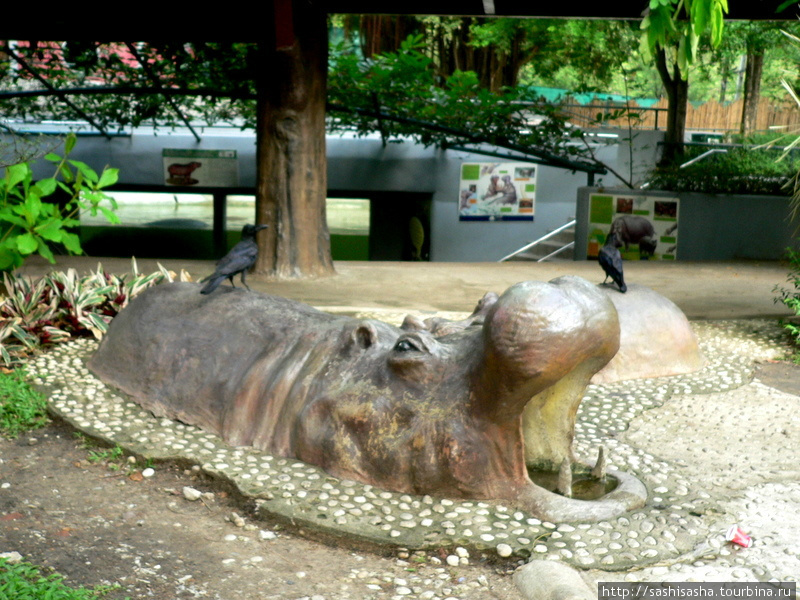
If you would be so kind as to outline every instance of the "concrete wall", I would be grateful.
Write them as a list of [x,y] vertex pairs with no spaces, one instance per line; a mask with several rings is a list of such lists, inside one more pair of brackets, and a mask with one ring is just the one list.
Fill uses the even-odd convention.
[[720,195],[605,188],[583,187],[578,192],[575,259],[586,258],[588,245],[589,195],[597,193],[679,198],[678,243],[678,260],[712,261],[740,259],[779,260],[785,255],[786,248],[799,246],[794,224],[788,222],[790,198],[771,196]]
[[[329,136],[327,141],[328,153],[328,187],[331,192],[362,192],[366,196],[383,192],[430,194],[430,259],[436,261],[495,261],[567,222],[576,216],[577,189],[588,184],[587,175],[550,167],[539,167],[534,222],[460,222],[458,216],[460,169],[463,162],[497,162],[501,159],[466,152],[428,148],[411,143],[391,143],[384,146],[378,137],[357,138],[345,136]],[[80,137],[72,157],[86,162],[98,170],[108,165],[120,168],[120,185],[163,185],[162,149],[232,149],[237,151],[240,188],[255,188],[255,139],[252,133],[229,128],[207,128],[202,130],[200,143],[186,130],[158,130],[155,135],[147,128],[139,128],[133,134],[106,139],[99,136]],[[640,132],[635,137],[634,170],[638,173],[653,163],[659,132]],[[596,155],[622,173],[628,172],[630,154],[624,144],[598,145]],[[596,184],[612,186],[620,182],[611,174],[595,178]],[[47,168],[37,168],[37,175],[44,176],[52,174]],[[407,228],[407,223],[398,223],[397,227]]]

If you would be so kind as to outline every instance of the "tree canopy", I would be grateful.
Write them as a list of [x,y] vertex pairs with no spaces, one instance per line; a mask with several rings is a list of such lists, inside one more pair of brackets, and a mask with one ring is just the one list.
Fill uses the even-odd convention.
[[[0,108],[6,116],[22,119],[72,119],[82,116],[104,131],[150,123],[166,126],[227,123],[249,128],[255,127],[259,49],[257,44],[186,43],[68,42],[6,44],[7,61],[3,64],[6,86],[20,91],[0,97]],[[457,69],[443,77],[441,67],[428,55],[422,34],[413,35],[401,42],[397,50],[366,58],[349,41],[338,44],[330,54],[328,81],[329,131],[380,132],[388,142],[410,137],[426,145],[448,146],[489,144],[520,153],[536,160],[560,160],[565,167],[602,171],[580,139],[581,131],[568,128],[565,116],[526,86],[504,86],[494,91],[483,86],[477,72]],[[63,95],[60,91],[81,92]]]

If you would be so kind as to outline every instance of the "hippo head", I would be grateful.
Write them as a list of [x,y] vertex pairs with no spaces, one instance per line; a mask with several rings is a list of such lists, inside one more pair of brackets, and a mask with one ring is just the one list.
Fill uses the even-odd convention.
[[499,297],[488,293],[468,320],[456,323],[433,319],[424,323],[408,317],[399,333],[370,320],[344,326],[342,347],[348,348],[336,373],[344,373],[322,394],[310,399],[298,421],[296,456],[345,477],[366,481],[394,490],[475,498],[512,498],[531,483],[525,465],[556,469],[566,457],[570,461],[576,411],[588,379],[611,359],[618,349],[619,331],[616,310],[596,288],[581,278],[563,277],[550,283],[530,282],[516,284]]

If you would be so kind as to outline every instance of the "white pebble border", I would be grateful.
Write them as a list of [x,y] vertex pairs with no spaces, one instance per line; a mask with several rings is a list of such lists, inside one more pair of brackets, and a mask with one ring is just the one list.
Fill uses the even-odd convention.
[[638,413],[660,405],[674,395],[711,393],[735,388],[752,380],[752,360],[776,358],[786,353],[780,328],[772,320],[693,323],[708,365],[692,375],[589,386],[577,417],[575,454],[586,462],[593,462],[600,444],[606,447],[609,467],[631,473],[644,482],[650,492],[647,506],[617,518],[596,523],[548,523],[505,504],[487,501],[467,501],[395,493],[352,481],[339,480],[317,468],[290,458],[277,457],[249,447],[231,447],[215,435],[168,419],[157,419],[95,378],[84,364],[96,347],[94,340],[78,340],[58,347],[32,360],[28,368],[35,384],[47,392],[52,411],[83,432],[151,460],[177,460],[198,464],[206,474],[231,481],[245,496],[256,498],[263,512],[285,518],[298,525],[370,542],[418,550],[460,547],[505,557],[560,560],[584,569],[624,570],[677,559],[705,540],[719,548],[725,541],[711,536],[706,516],[721,501],[705,490],[693,489],[669,463],[615,438]]

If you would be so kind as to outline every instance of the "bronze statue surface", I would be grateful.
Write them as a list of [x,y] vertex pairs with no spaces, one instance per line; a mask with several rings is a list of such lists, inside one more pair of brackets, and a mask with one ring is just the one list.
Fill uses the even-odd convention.
[[[499,297],[488,293],[470,318],[461,323],[424,323],[408,318],[401,329],[379,321],[330,315],[289,299],[225,287],[210,295],[199,295],[197,285],[181,283],[158,285],[137,298],[115,318],[89,366],[101,378],[153,412],[213,431],[233,445],[247,445],[314,464],[337,476],[373,484],[394,491],[455,497],[511,500],[545,517],[577,517],[590,503],[564,498],[537,487],[529,478],[527,466],[555,470],[571,460],[576,412],[587,383],[617,352],[620,335],[616,309],[600,289],[579,277],[562,277],[549,282],[525,282],[514,285]],[[643,491],[622,484],[598,513],[619,512],[621,504],[643,503]]]

